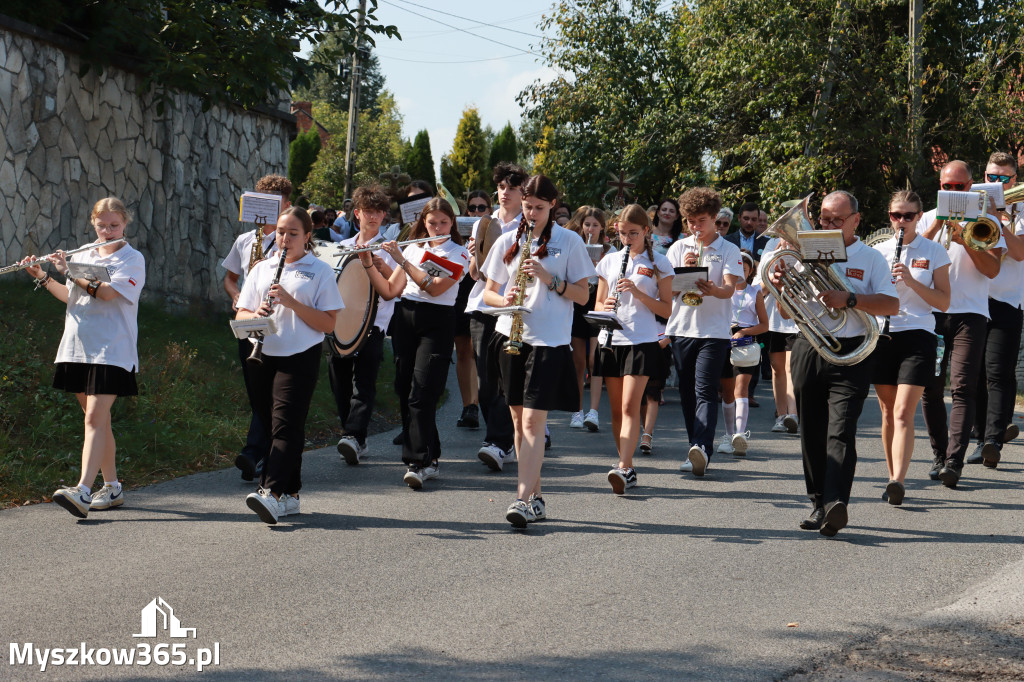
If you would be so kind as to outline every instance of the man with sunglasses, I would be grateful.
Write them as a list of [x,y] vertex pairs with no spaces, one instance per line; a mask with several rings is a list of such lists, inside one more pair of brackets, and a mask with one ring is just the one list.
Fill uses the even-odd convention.
[[[1017,204],[997,213],[1001,219],[1003,237],[1006,242],[1007,257],[1003,259],[999,273],[990,283],[988,303],[989,317],[983,356],[984,372],[978,372],[976,411],[974,427],[978,442],[977,449],[967,458],[966,463],[981,463],[990,468],[995,468],[1000,460],[1002,446],[1019,433],[1019,428],[1011,423],[1016,393],[1016,367],[1024,318],[1022,288],[1024,281],[1024,210],[1024,204]],[[1012,155],[997,151],[990,156],[986,169],[986,181],[1002,183],[1005,192],[1016,184],[1017,162]]]
[[756,261],[760,261],[768,239],[757,232],[758,221],[760,212],[758,205],[752,201],[739,206],[739,230],[724,236],[726,240],[734,244],[740,249],[744,249],[751,253]]
[[[936,322],[935,332],[943,339],[945,349],[939,373],[932,385],[925,388],[922,407],[934,458],[929,476],[951,488],[955,487],[961,476],[964,460],[976,414],[977,380],[983,369],[983,360],[989,315],[989,294],[991,281],[998,275],[1006,242],[1002,237],[994,248],[984,251],[976,251],[965,246],[962,237],[963,222],[936,220],[936,210],[932,209],[924,214],[918,225],[918,232],[926,238],[945,245],[947,232],[952,232],[949,245],[951,294],[950,304],[946,312],[933,312]],[[947,191],[970,191],[973,183],[971,170],[966,162],[954,159],[940,170],[940,188]],[[948,419],[944,399],[946,369],[949,368],[952,405]]]

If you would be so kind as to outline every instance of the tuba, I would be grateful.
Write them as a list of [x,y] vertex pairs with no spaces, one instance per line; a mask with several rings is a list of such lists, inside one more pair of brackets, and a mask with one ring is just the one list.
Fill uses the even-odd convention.
[[[848,281],[833,265],[805,261],[799,246],[797,232],[814,229],[807,213],[808,196],[790,209],[763,233],[787,242],[789,249],[778,248],[762,261],[759,272],[763,287],[772,295],[818,354],[830,363],[842,366],[854,365],[867,358],[876,346],[879,335],[879,328],[875,317],[857,309],[833,309],[823,305],[818,297],[823,291],[834,290],[852,291]],[[863,342],[855,349],[845,354],[840,354],[840,341],[835,335],[851,314],[858,317],[867,330]],[[788,257],[800,261],[801,270],[791,267],[782,271],[782,289],[775,287],[770,278],[775,264]]]

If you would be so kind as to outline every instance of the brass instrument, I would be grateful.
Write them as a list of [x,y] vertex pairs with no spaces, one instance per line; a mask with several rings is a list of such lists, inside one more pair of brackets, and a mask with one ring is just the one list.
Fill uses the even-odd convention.
[[[530,277],[525,271],[525,264],[530,256],[530,249],[535,222],[531,221],[521,240],[519,261],[515,278],[512,283],[517,289],[512,301],[511,306],[522,306],[525,300],[527,287],[529,283]],[[509,337],[503,347],[504,352],[511,355],[519,355],[523,344],[522,340],[524,329],[524,325],[521,311],[512,312],[512,319]]]
[[256,226],[252,245],[250,253],[250,260],[247,272],[251,272],[252,268],[266,257],[263,251],[263,229],[266,224],[266,219],[258,216],[255,221]]
[[[965,247],[975,251],[985,251],[995,247],[1001,237],[1001,226],[995,221],[988,217],[988,194],[984,191],[974,192],[979,195],[979,200],[981,207],[981,214],[975,220],[966,220],[962,228],[961,237]],[[946,236],[944,245],[947,250],[952,242],[953,231],[956,227],[953,221],[946,221]]]
[[[703,302],[703,296],[699,291],[692,290],[682,293],[681,300],[683,304],[694,307],[701,305]],[[698,244],[697,261],[696,267],[700,267],[702,262],[703,254],[703,243],[698,235],[694,232],[694,237]]]
[[1024,202],[1024,184],[1018,184],[1010,189],[1004,191],[1004,200],[1007,208],[1016,203]]
[[[262,349],[264,342],[264,336],[260,334],[249,357],[247,358],[247,362],[251,365],[257,366],[262,365]],[[279,283],[285,263],[288,249],[282,248],[276,273],[270,287]],[[268,292],[265,298],[265,302],[269,302],[270,298],[269,287]]]
[[[807,212],[810,195],[789,210],[763,233],[789,243],[788,249],[777,249],[763,259],[759,271],[763,286],[775,299],[819,355],[829,362],[843,366],[856,364],[867,358],[876,346],[879,335],[879,328],[875,317],[857,309],[833,309],[823,305],[818,298],[821,293],[830,290],[852,291],[846,277],[839,272],[834,264],[826,265],[816,262],[806,262],[798,244],[797,232],[814,229]],[[856,315],[867,330],[864,340],[858,347],[846,354],[840,354],[840,340],[835,335],[845,324],[849,314]],[[776,264],[787,257],[800,261],[802,271],[793,267],[782,269],[782,288],[776,287],[770,278]]]
[[[52,253],[45,256],[38,257],[24,263],[17,263],[0,268],[0,275],[22,270],[48,261],[56,253]],[[104,242],[90,244],[79,248],[64,252],[65,256],[69,256],[74,254],[98,249],[102,247],[125,242],[126,238],[122,237]]]

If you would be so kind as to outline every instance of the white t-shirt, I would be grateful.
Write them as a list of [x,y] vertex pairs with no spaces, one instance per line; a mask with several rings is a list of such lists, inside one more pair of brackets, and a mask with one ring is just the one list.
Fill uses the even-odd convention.
[[[683,304],[680,295],[673,298],[672,312],[667,325],[667,335],[678,337],[729,339],[732,310],[731,298],[721,299],[708,295],[703,297],[703,304],[696,306]],[[699,266],[709,268],[709,281],[718,286],[724,286],[724,275],[728,274],[743,278],[742,257],[738,247],[718,235],[711,245],[704,247]],[[691,235],[675,242],[669,249],[667,256],[673,267],[682,267],[687,253],[698,253],[699,248],[696,237]]]
[[[385,300],[381,297],[378,297],[377,311],[374,323],[374,326],[386,333],[390,321],[393,315],[394,306],[397,299]],[[384,241],[383,235],[379,234],[365,244],[357,244],[358,236],[343,240],[341,246],[346,246],[357,247],[380,243]],[[370,253],[374,256],[380,256],[387,265],[394,269],[398,267],[396,262],[391,257],[384,249],[379,249]]]
[[[531,313],[523,315],[524,328],[523,341],[532,346],[558,347],[570,343],[573,309],[571,300],[548,289],[538,278],[527,287],[524,305],[531,309]],[[548,272],[571,284],[593,276],[596,272],[587,252],[583,241],[576,233],[554,224],[552,228],[547,253],[539,262]],[[520,258],[518,254],[507,265],[503,260],[505,252],[515,243],[516,231],[512,230],[502,235],[491,248],[483,267],[483,273],[489,279],[498,283],[503,291],[506,283],[515,278]],[[503,335],[510,336],[512,315],[501,315],[496,324],[495,330]],[[531,254],[537,251],[537,239],[531,241]]]
[[[999,274],[990,281],[989,292],[989,297],[1016,307],[1021,307],[1024,302],[1024,262],[1016,260],[1006,254],[1002,261]],[[1018,236],[1024,235],[1024,215],[1020,215],[1024,208],[1024,202],[1016,205],[1018,215],[1015,223],[1014,234]],[[1010,206],[1006,209],[1010,213]]]
[[[465,312],[470,313],[482,310],[488,307],[483,302],[483,292],[486,287],[486,282],[482,276],[480,279],[476,281],[469,295]],[[494,211],[491,217],[498,222],[501,227],[503,235],[508,232],[517,230],[523,214],[519,214],[506,223],[501,221],[499,215],[500,209]],[[471,234],[476,241],[478,246],[480,237],[478,233],[481,221],[479,219],[473,226]],[[483,269],[483,263],[478,262],[478,268],[482,273]],[[499,292],[504,293],[504,285]]]
[[[915,280],[928,287],[932,287],[934,272],[942,267],[950,265],[949,255],[941,245],[917,235],[911,243],[903,246],[899,261],[910,269]],[[890,316],[890,332],[922,330],[934,333],[935,325],[932,313],[933,308],[907,286],[904,281],[899,281],[895,286],[900,299],[899,315]],[[880,253],[891,268],[897,244],[895,235],[894,237],[873,247]],[[880,329],[884,324],[884,316],[876,316]]]
[[[248,272],[255,229],[243,233],[236,238],[228,254],[220,264],[228,271],[240,277],[240,287]],[[276,232],[272,231],[263,237],[263,253],[265,258],[271,258],[276,251]]]
[[441,305],[454,307],[458,292],[458,281],[468,274],[470,256],[468,250],[450,239],[437,246],[431,246],[430,241],[406,246],[402,256],[421,269],[428,253],[462,266],[455,284],[449,287],[444,293],[437,297],[433,297],[425,291],[407,274],[406,279],[406,285],[400,298]]
[[[980,273],[967,253],[967,249],[962,245],[951,242],[948,251],[951,263],[950,273],[951,289],[951,299],[949,308],[946,312],[950,314],[965,313],[974,313],[989,317],[988,302],[989,291],[992,280]],[[923,233],[935,220],[936,210],[932,209],[924,214],[917,227],[918,233]],[[932,240],[943,246],[945,245],[946,226],[944,225]],[[1005,240],[1001,235],[996,248],[1005,248]],[[989,216],[998,224],[998,219],[994,216]]]
[[72,262],[106,266],[111,279],[109,284],[119,295],[109,301],[94,298],[68,278],[67,284],[69,292],[64,332],[57,352],[56,363],[81,363],[111,365],[129,371],[138,370],[137,328],[138,301],[146,279],[145,261],[143,255],[126,243],[111,255],[103,256],[96,250],[74,254],[68,258]]
[[761,286],[757,284],[749,284],[743,289],[735,292],[732,299],[732,324],[744,328],[754,327],[759,324],[756,306],[757,298],[757,294],[761,292]]
[[[836,263],[833,267],[846,277],[854,294],[860,295],[883,294],[897,298],[898,294],[895,286],[891,280],[891,268],[882,254],[857,239],[853,244],[847,247],[847,262]],[[847,314],[845,324],[834,333],[837,338],[849,338],[863,336],[867,333],[867,329],[859,316],[852,313]]]
[[338,229],[330,229],[331,242],[337,242],[343,241],[354,237],[354,224],[349,222],[345,217],[344,214],[340,214],[334,222],[333,227]]
[[[612,345],[637,345],[642,343],[657,342],[664,326],[658,324],[654,314],[646,305],[637,301],[631,293],[627,291],[621,293],[616,311],[617,316],[623,324],[623,329],[614,331],[612,338]],[[653,264],[645,250],[638,255],[629,258],[625,276],[636,284],[641,291],[654,298],[658,298],[658,284],[662,279],[673,276],[673,269],[667,257],[654,251]],[[615,284],[619,278],[623,256],[628,248],[624,246],[622,250],[608,253],[597,265],[597,274],[607,282],[609,295],[613,295]]]
[[[762,287],[768,320],[769,331],[785,334],[793,334],[799,331],[793,320],[784,318],[778,309],[775,297],[763,286],[763,282],[760,277],[760,267],[753,283]],[[768,258],[779,246],[780,242],[779,238],[771,238],[762,252],[762,262]],[[788,267],[797,262],[796,259],[783,258]]]
[[[280,283],[286,291],[301,303],[321,311],[341,310],[345,307],[336,283],[336,275],[331,266],[315,257],[312,253],[307,253],[294,263],[286,263],[281,276]],[[277,333],[264,337],[263,353],[269,356],[284,357],[302,352],[323,341],[325,334],[310,327],[291,309],[276,303],[272,309],[271,316],[277,325]],[[263,260],[254,267],[241,292],[237,304],[237,308],[255,311],[260,307],[268,292],[277,270],[279,259]]]

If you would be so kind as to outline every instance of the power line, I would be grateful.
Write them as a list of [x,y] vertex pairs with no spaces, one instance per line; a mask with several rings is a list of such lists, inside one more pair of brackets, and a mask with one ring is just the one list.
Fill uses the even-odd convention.
[[443,15],[472,22],[475,25],[482,25],[523,35],[544,40],[550,40],[543,36],[522,31],[494,24],[493,21],[475,21],[463,16],[447,12],[406,0],[396,0],[399,2]]
[[424,64],[465,64],[485,62],[516,58],[520,58],[524,55],[517,54],[499,57],[466,60],[448,61],[428,61],[417,59],[410,59],[391,56],[378,52],[376,53],[383,58],[397,61]]

